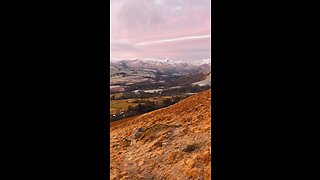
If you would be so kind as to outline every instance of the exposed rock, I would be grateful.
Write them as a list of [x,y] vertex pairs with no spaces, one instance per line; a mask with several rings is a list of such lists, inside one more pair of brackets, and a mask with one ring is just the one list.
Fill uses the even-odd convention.
[[139,127],[138,132],[144,132],[145,130],[145,128],[140,128]]
[[134,139],[136,139],[140,138],[142,134],[145,130],[145,128],[139,128],[135,134],[134,135]]
[[131,142],[131,140],[125,138],[123,141],[123,146],[125,147],[130,146]]
[[182,149],[183,152],[190,152],[194,151],[199,148],[196,144],[191,144],[193,145],[189,145]]

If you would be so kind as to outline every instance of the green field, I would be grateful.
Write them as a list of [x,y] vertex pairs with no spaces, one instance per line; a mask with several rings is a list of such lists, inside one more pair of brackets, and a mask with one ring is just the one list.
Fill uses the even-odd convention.
[[134,106],[135,106],[139,104],[140,103],[134,103],[134,101],[139,100],[147,100],[152,101],[156,103],[160,103],[165,99],[174,97],[176,96],[161,96],[161,97],[143,98],[132,99],[118,100],[110,100],[110,113],[111,115],[119,113],[122,111],[126,111],[129,105]]
[[118,113],[118,112],[127,110],[127,109],[129,105],[134,106],[138,104],[139,103],[132,103],[132,100],[110,100],[110,113],[113,114]]

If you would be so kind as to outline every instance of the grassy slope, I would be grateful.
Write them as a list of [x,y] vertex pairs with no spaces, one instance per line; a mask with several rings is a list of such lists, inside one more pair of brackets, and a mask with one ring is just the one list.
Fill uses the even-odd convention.
[[[150,178],[160,179],[164,178],[169,179],[210,179],[211,165],[210,166],[211,158],[211,90],[206,90],[183,100],[178,103],[168,107],[157,110],[128,119],[121,120],[122,122],[110,127],[110,153],[111,167],[110,169],[111,179],[152,179]],[[134,139],[133,136],[139,128],[154,128],[156,124],[157,128],[143,135],[144,139]],[[195,150],[188,152],[184,151],[189,145],[196,145]]]

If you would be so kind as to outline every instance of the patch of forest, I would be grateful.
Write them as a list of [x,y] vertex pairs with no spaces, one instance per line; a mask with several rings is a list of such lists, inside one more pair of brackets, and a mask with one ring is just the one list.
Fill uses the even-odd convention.
[[211,88],[212,87],[208,85],[206,86],[193,85],[189,84],[190,85],[183,86],[179,88],[168,89],[164,89],[162,92],[148,93],[142,91],[144,90],[142,90],[138,93],[133,92],[131,91],[127,91],[123,92],[122,96],[118,96],[112,95],[110,97],[111,100],[119,100],[128,99],[145,98],[149,98],[163,96],[175,96],[180,95],[186,93],[197,93]]

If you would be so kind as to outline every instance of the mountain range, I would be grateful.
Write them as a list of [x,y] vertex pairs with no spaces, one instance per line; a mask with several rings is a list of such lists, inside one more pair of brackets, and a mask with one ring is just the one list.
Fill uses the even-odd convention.
[[157,71],[174,71],[181,72],[191,70],[199,70],[210,71],[211,67],[211,59],[206,59],[199,61],[196,62],[198,63],[189,63],[181,61],[178,61],[166,58],[166,59],[147,58],[137,59],[125,59],[111,58],[110,61],[110,66],[114,68],[129,69],[140,70],[144,69]]

